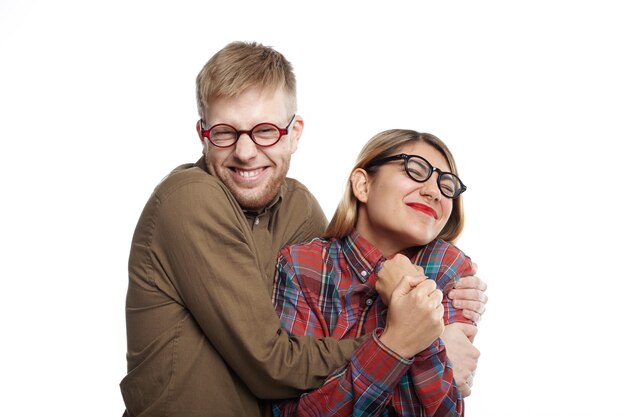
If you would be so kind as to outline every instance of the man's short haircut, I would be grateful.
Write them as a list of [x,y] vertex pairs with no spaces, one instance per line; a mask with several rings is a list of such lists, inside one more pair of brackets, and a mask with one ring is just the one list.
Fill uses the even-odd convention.
[[204,66],[196,78],[196,93],[198,112],[201,118],[205,117],[205,112],[209,107],[211,100],[218,97],[235,97],[251,87],[256,87],[265,90],[275,90],[283,88],[288,98],[287,107],[287,113],[295,113],[297,108],[296,93],[296,80],[291,63],[280,53],[270,47],[254,42],[243,42],[237,41],[229,44],[215,54]]

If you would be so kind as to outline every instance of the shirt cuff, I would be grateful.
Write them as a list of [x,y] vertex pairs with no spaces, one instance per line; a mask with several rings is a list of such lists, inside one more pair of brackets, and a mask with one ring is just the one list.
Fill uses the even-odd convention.
[[438,337],[430,346],[417,354],[414,358],[415,362],[421,362],[427,360],[433,356],[438,354],[444,350],[444,345],[443,341]]
[[380,350],[384,351],[388,355],[395,358],[399,362],[408,366],[409,366],[415,361],[424,361],[444,350],[444,345],[442,340],[438,338],[428,347],[414,356],[412,359],[408,359],[396,353],[384,345],[379,338],[383,330],[382,328],[377,328],[372,334],[374,342],[376,343]]
[[414,361],[403,357],[394,352],[383,344],[379,338],[383,330],[382,328],[378,328],[372,333],[372,337],[367,339],[355,352],[353,358],[353,364],[356,368],[356,372],[362,376],[373,385],[384,391],[391,392],[401,379],[407,372]]

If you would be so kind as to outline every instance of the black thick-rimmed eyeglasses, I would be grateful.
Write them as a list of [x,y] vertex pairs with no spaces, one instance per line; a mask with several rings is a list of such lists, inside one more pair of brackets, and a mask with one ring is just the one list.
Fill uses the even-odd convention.
[[215,124],[208,129],[204,129],[204,121],[200,119],[201,135],[209,140],[215,147],[226,148],[232,146],[236,143],[242,134],[247,134],[255,144],[261,147],[268,147],[272,146],[278,142],[282,136],[287,135],[290,127],[295,119],[295,113],[285,128],[280,128],[273,123],[265,122],[257,124],[249,130],[238,130],[232,126],[224,123]]
[[458,176],[450,172],[446,172],[434,167],[423,157],[416,155],[399,154],[374,160],[365,166],[366,171],[372,167],[382,165],[388,162],[399,160],[404,160],[404,168],[407,175],[416,182],[422,183],[427,181],[435,171],[439,174],[437,181],[438,188],[445,197],[452,199],[456,198],[467,189]]

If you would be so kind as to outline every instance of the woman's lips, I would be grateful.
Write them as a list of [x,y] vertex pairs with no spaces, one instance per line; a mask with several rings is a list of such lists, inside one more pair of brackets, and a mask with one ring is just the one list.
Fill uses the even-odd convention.
[[431,216],[435,219],[438,219],[438,215],[436,211],[434,209],[427,205],[419,203],[408,203],[406,204],[412,208],[425,213]]

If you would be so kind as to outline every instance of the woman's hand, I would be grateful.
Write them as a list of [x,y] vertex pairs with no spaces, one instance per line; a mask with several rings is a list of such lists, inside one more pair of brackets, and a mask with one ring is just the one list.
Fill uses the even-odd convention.
[[409,258],[400,254],[398,254],[393,257],[384,261],[381,268],[378,273],[378,278],[375,287],[384,304],[389,305],[392,293],[404,276],[409,276],[417,278],[421,281],[427,278],[424,274],[423,268],[412,263]]
[[412,357],[430,346],[444,331],[442,299],[443,295],[433,280],[404,276],[391,294],[385,329],[380,337],[380,341],[396,353],[406,358]]

